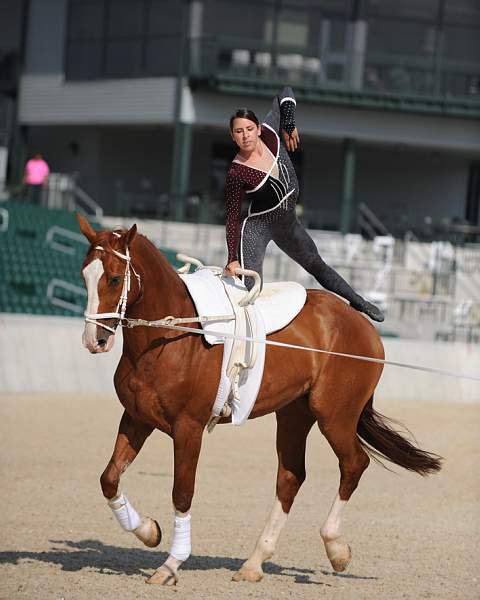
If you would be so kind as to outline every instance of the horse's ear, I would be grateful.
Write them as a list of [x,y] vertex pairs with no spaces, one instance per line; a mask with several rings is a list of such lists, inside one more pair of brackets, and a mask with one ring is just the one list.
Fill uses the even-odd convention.
[[93,242],[97,235],[95,231],[87,220],[84,216],[77,212],[76,215],[81,231],[90,243],[94,243]]
[[136,236],[137,232],[137,228],[136,224],[134,224],[125,235],[126,246],[130,246]]

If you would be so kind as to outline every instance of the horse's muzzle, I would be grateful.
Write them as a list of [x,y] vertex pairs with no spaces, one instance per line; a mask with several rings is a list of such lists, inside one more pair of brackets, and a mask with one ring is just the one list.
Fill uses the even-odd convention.
[[104,330],[98,338],[96,334],[97,327],[94,324],[90,329],[89,324],[86,325],[82,338],[82,342],[85,348],[92,354],[109,352],[113,347],[115,339],[115,335],[112,333]]

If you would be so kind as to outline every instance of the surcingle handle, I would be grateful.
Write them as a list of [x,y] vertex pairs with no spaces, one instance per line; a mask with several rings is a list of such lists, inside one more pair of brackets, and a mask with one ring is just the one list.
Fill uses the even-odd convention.
[[261,279],[260,275],[256,272],[252,270],[240,268],[236,268],[235,271],[236,274],[251,277],[254,279],[254,285],[250,291],[238,302],[239,306],[244,307],[255,302],[261,291]]
[[191,264],[195,265],[197,267],[204,267],[203,263],[199,260],[181,253],[177,253],[176,256],[177,260],[186,263],[176,271],[183,274],[188,273],[190,268]]

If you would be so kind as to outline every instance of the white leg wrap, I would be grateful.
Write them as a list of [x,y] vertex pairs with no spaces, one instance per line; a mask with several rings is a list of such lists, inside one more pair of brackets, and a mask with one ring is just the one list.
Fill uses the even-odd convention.
[[120,493],[121,494],[108,501],[108,503],[114,515],[124,530],[128,531],[132,531],[139,527],[141,520],[139,515],[135,509],[133,508],[124,494]]
[[175,515],[174,530],[174,534],[170,554],[172,556],[178,560],[184,561],[191,555],[191,516],[189,512],[186,516],[182,517]]

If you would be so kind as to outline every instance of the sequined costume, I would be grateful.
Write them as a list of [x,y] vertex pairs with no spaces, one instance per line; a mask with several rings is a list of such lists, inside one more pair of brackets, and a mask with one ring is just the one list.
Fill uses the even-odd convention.
[[[291,135],[295,128],[295,111],[296,103],[292,89],[286,86],[274,99],[272,107],[262,123],[261,139],[274,160],[269,172],[264,171],[234,160],[227,174],[225,190],[226,210],[226,233],[228,252],[228,263],[238,260],[242,267],[256,271],[262,276],[265,253],[268,243],[273,240],[283,251],[304,268],[326,289],[346,298],[353,307],[368,314],[375,320],[383,320],[383,315],[375,306],[366,301],[351,288],[348,283],[321,259],[315,244],[296,216],[295,207],[299,194],[298,180],[281,135],[282,129]],[[241,225],[241,206],[245,195],[250,202],[247,216]],[[249,290],[253,284],[253,278],[246,277],[244,282]],[[278,166],[278,177],[273,177],[274,166]]]

